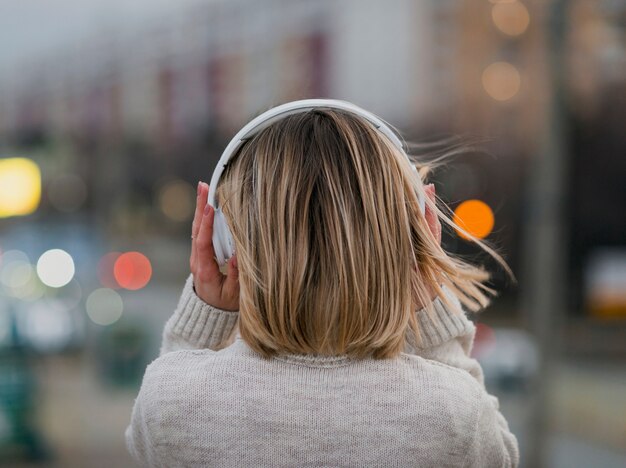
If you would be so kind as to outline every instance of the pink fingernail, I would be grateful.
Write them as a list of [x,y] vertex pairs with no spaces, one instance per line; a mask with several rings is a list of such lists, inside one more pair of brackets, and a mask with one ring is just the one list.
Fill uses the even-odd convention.
[[211,205],[208,203],[207,203],[204,209],[204,214],[206,217],[209,213],[211,208]]
[[197,188],[197,193],[198,197],[200,195],[200,191],[201,183],[202,182],[198,181]]

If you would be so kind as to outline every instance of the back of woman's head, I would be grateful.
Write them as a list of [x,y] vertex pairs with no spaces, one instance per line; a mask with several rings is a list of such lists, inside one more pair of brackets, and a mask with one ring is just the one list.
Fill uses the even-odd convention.
[[[346,354],[356,357],[386,358],[395,356],[403,350],[407,327],[419,338],[415,304],[426,304],[430,314],[433,310],[429,298],[432,291],[438,292],[449,307],[455,307],[442,291],[442,286],[449,288],[470,310],[478,311],[490,302],[484,291],[495,292],[483,284],[490,278],[488,273],[446,253],[431,233],[419,206],[416,190],[424,190],[406,157],[381,133],[360,117],[339,111],[318,109],[285,117],[266,128],[245,144],[229,163],[217,188],[217,195],[235,242],[240,280],[240,335],[251,347],[266,357],[286,353],[333,355]],[[426,203],[444,222],[461,230],[428,198]],[[472,239],[504,263],[496,253],[477,239]],[[419,166],[421,175],[428,173],[429,166]]]

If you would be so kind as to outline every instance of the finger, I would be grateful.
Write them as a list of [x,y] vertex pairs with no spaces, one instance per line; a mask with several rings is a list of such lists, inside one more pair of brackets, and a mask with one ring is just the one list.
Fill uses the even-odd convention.
[[[439,244],[441,244],[442,236],[442,225],[440,220],[437,215],[436,211],[432,210],[432,223],[434,227],[434,234],[436,239]],[[433,204],[436,204],[436,189],[434,184],[430,184],[430,188],[429,195]]]
[[239,280],[238,282],[239,272],[237,262],[236,254],[227,262],[227,275],[223,285],[223,292],[229,297],[238,297],[239,289]]
[[196,242],[202,221],[203,213],[205,207],[207,203],[208,191],[208,185],[203,182],[199,182],[198,187],[198,194],[196,202],[196,208],[194,216],[194,221],[192,225],[192,243],[191,260],[190,260],[192,272],[194,272],[194,270],[197,265],[197,253]]
[[[437,240],[438,243],[441,244],[442,236],[442,224],[438,216],[437,215],[436,211],[433,211],[434,224],[435,228],[436,235],[435,236]],[[436,190],[434,184],[432,186],[431,194],[431,198],[433,202],[433,204],[436,204]]]
[[208,193],[204,193],[204,185],[202,182],[198,182],[197,193],[196,205],[192,227],[192,236],[196,237],[198,234],[202,218],[202,216]]
[[[427,203],[425,206],[425,217],[429,223],[429,226],[432,220],[434,213],[429,204]],[[435,203],[435,200],[433,194],[433,189],[432,185],[429,185],[424,188],[425,193],[427,197],[431,202],[431,203]]]
[[215,258],[215,254],[212,240],[213,236],[213,226],[215,213],[213,208],[208,202],[205,206],[199,231],[196,241],[197,256],[196,261],[197,269],[203,281],[211,281],[221,276],[218,263]]

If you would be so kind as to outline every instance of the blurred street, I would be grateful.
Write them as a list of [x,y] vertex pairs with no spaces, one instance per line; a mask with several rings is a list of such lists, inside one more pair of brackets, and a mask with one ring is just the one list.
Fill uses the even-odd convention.
[[[600,466],[605,467],[622,467],[626,464],[624,408],[626,408],[626,372],[623,366],[618,364],[608,366],[591,362],[581,366],[573,360],[559,363],[553,385],[552,400],[556,404],[552,410],[553,419],[549,441],[549,466],[555,468]],[[526,441],[529,428],[528,407],[530,395],[508,395],[499,395],[502,411],[510,425],[511,430],[518,437],[521,453],[525,453],[527,446]],[[522,455],[522,466],[529,466],[525,463]]]

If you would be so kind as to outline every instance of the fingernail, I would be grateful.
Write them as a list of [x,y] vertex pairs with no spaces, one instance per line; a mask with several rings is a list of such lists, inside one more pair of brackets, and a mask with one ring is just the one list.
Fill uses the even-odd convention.
[[200,191],[201,183],[202,182],[198,181],[197,188],[197,193],[198,197],[200,195]]
[[204,209],[204,214],[206,217],[209,213],[211,208],[211,205],[208,203],[207,203]]

